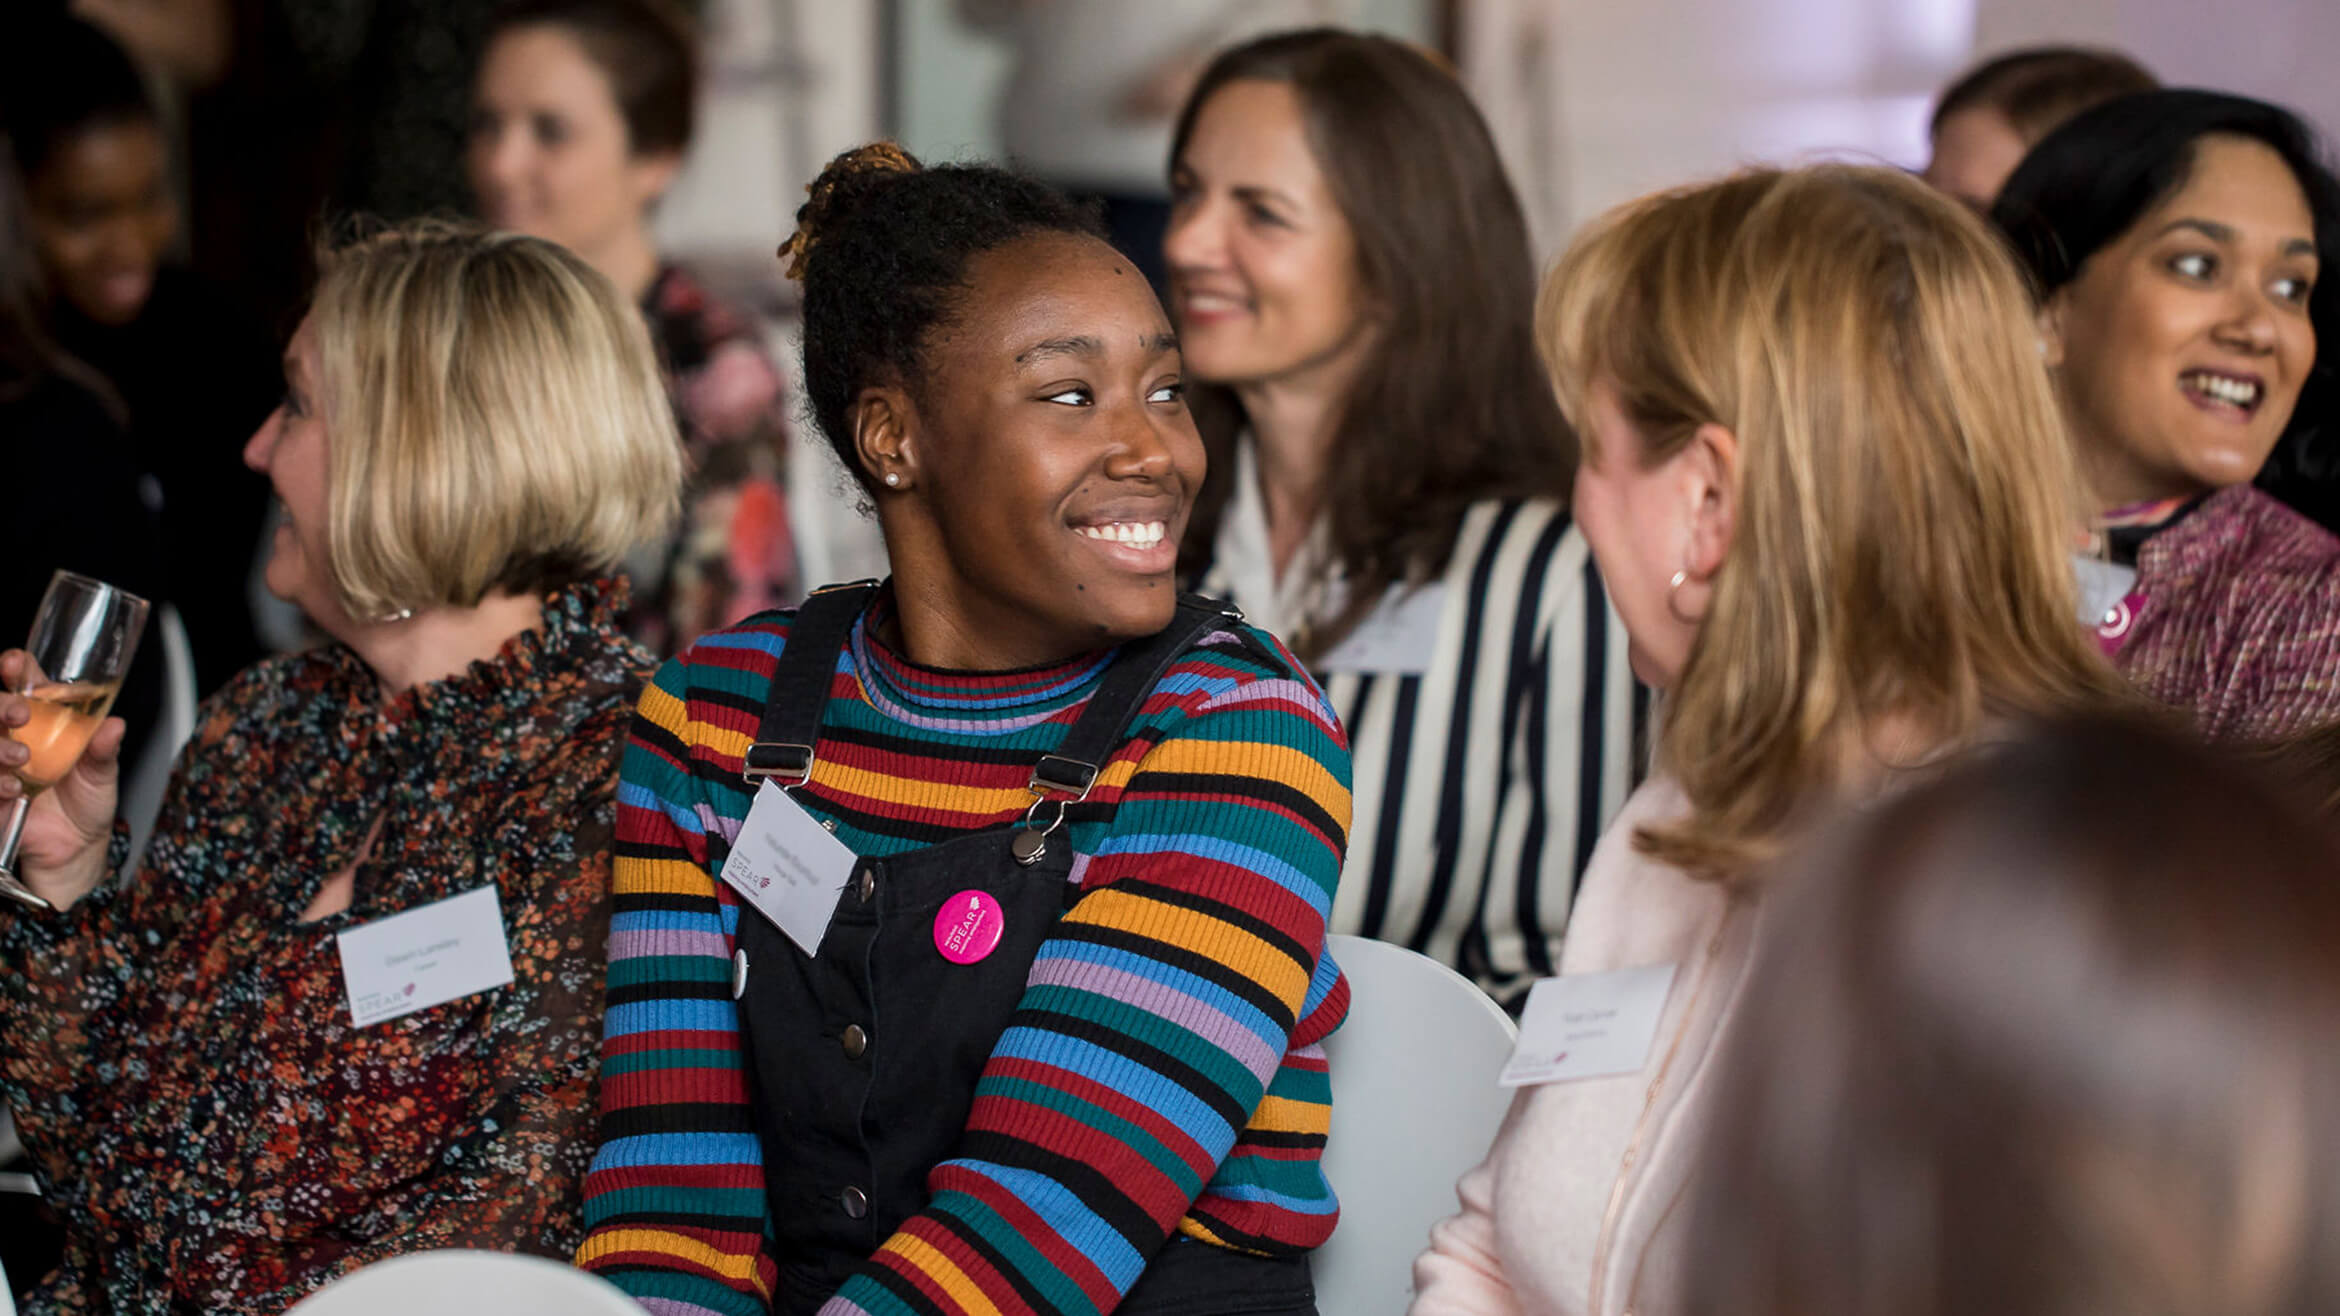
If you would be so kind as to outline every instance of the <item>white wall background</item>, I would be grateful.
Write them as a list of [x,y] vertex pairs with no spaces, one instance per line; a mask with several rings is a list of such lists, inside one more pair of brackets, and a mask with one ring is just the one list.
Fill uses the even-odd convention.
[[[1464,59],[1502,133],[1549,247],[1577,223],[1631,195],[1756,161],[1853,154],[1913,166],[1923,161],[1925,116],[1939,85],[1975,58],[2016,45],[2067,40],[2127,48],[2170,82],[2222,87],[2281,101],[2340,135],[2340,0],[1534,0],[1466,0],[1465,22],[1484,55]],[[787,230],[803,184],[831,154],[883,130],[885,61],[892,58],[899,89],[897,132],[920,155],[944,159],[997,154],[991,99],[1007,60],[997,43],[961,28],[947,0],[897,0],[898,50],[882,50],[881,0],[708,0],[712,79],[699,148],[659,219],[668,247],[725,261],[761,260]],[[1338,0],[1353,22],[1426,40],[1431,34],[1430,0]]]
[[2340,0],[1635,0],[1469,0],[1465,18],[1476,34],[1467,62],[1537,215],[1543,245],[1554,248],[1572,226],[1631,196],[1749,163],[1850,155],[1916,167],[1926,156],[1924,126],[1935,91],[1971,61],[2013,46],[2053,41],[2108,45],[2131,51],[2169,82],[2221,87],[2286,103],[2318,122],[2329,138],[2340,126]]
[[2218,87],[2281,102],[2313,119],[2330,144],[2340,133],[2340,0],[1978,0],[1977,45],[1987,50],[2042,41],[2081,39],[2116,44],[2139,57],[2168,83]]
[[[880,9],[877,0],[706,0],[707,84],[693,156],[661,205],[656,222],[663,251],[688,261],[721,293],[762,313],[772,354],[788,377],[790,397],[804,399],[794,289],[782,279],[774,249],[795,227],[794,215],[807,183],[834,154],[880,135],[883,115]],[[885,574],[883,548],[847,476],[809,420],[798,414],[790,428],[789,509],[802,569],[809,582],[849,580]]]
[[661,206],[657,226],[663,248],[721,266],[771,260],[773,249],[792,229],[804,186],[834,154],[878,135],[882,111],[879,7],[876,0],[707,0],[705,8],[707,83],[693,155]]
[[[993,107],[999,83],[1009,69],[1009,55],[1003,42],[967,28],[956,19],[951,0],[898,0],[902,48],[898,53],[901,116],[897,127],[904,145],[922,159],[998,158],[1001,154]],[[1435,35],[1430,0],[1334,0],[1330,7],[1348,25],[1428,41]],[[1124,0],[1135,7],[1145,0]]]

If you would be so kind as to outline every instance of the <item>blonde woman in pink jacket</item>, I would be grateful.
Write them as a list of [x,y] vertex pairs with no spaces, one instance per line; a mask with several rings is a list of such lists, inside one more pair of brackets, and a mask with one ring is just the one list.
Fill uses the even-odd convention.
[[1791,172],[1757,171],[1639,201],[1611,214],[1579,240],[1544,284],[1537,332],[1565,412],[1585,442],[1576,511],[1630,639],[1635,673],[1666,693],[1653,774],[1594,851],[1561,968],[1563,977],[1663,964],[1676,967],[1640,1072],[1523,1088],[1487,1160],[1459,1183],[1461,1213],[1441,1223],[1416,1267],[1416,1313],[1660,1314],[1675,1311],[1684,1274],[1682,1210],[1719,1040],[1726,1034],[1765,894],[1761,870],[1818,805],[1867,793],[2005,719],[2127,699],[2077,619],[2071,552],[2084,503],[2020,278],[1979,219],[1893,170],[1831,166]]

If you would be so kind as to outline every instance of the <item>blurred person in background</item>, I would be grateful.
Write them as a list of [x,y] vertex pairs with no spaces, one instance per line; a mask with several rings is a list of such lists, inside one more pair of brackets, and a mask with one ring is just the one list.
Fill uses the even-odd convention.
[[225,292],[168,261],[179,219],[171,195],[166,140],[139,75],[126,55],[102,31],[76,19],[24,20],[0,57],[0,120],[15,148],[28,202],[28,229],[43,280],[42,329],[58,348],[95,369],[121,403],[140,469],[159,505],[163,576],[153,601],[176,606],[191,645],[198,694],[209,694],[261,654],[246,590],[268,504],[268,484],[240,463],[242,443],[276,402],[283,384],[269,333]]
[[[0,533],[0,632],[10,635],[29,627],[54,571],[63,569],[108,582],[150,600],[165,596],[167,584],[157,522],[120,400],[102,375],[58,347],[46,325],[49,296],[30,237],[26,207],[8,138],[0,134],[0,451],[5,453],[10,486],[19,493]],[[135,764],[162,710],[165,666],[159,639],[147,634],[114,705],[132,729],[124,755]]]
[[682,266],[661,259],[651,228],[652,211],[680,168],[689,147],[698,95],[697,31],[685,13],[662,0],[517,0],[495,12],[480,70],[468,157],[472,184],[488,223],[561,243],[588,261],[642,308],[667,369],[690,472],[684,516],[673,539],[632,568],[637,595],[629,629],[657,653],[677,652],[702,633],[798,600],[802,592],[783,483],[788,444],[782,378],[751,315],[717,300]]
[[2329,819],[2340,822],[2340,722],[2331,722],[2292,737],[2257,747],[2273,772],[2302,786],[2310,806]]
[[2046,134],[2077,113],[2117,97],[2157,88],[2153,75],[2128,56],[2115,51],[2068,46],[2041,46],[2008,51],[1967,70],[1942,93],[1928,125],[1931,154],[1923,173],[1924,180],[1985,214],[2022,157]]
[[1567,505],[1576,449],[1534,352],[1533,269],[1524,219],[1483,121],[1452,74],[1419,49],[1388,38],[1321,29],[1270,36],[1219,56],[1180,119],[1170,166],[1175,208],[1166,246],[1193,407],[1211,462],[1182,550],[1182,567],[1203,592],[1235,602],[1255,624],[1283,636],[1324,684],[1354,742],[1357,820],[1333,928],[1423,949],[1510,1002],[1557,964],[1580,870],[1633,783],[1638,693],[1590,553]]
[[1674,965],[1640,1070],[1523,1088],[1486,1161],[1460,1181],[1461,1214],[1440,1223],[1416,1267],[1416,1314],[1543,1312],[1672,1316],[1698,1263],[1676,1206],[1697,1165],[1696,1136],[1715,1111],[1710,1079],[1759,921],[1771,919],[1763,868],[1831,802],[1867,797],[2011,719],[2129,701],[2089,636],[2077,624],[2070,545],[2084,508],[2053,390],[2035,350],[2026,291],[1995,237],[1973,213],[1898,170],[1829,166],[1792,172],[1756,171],[1634,202],[1597,221],[1545,279],[1537,326],[1562,407],[1586,442],[1573,502],[1629,634],[1634,668],[1663,693],[1654,778],[1637,792],[1593,856],[1560,969],[1564,976]]
[[[61,568],[108,581],[152,599],[161,592],[161,562],[154,516],[143,500],[138,464],[110,388],[95,371],[63,354],[48,337],[41,312],[47,298],[28,236],[21,191],[6,138],[0,134],[0,453],[18,496],[0,527],[0,626],[21,633],[35,615],[53,570]],[[0,1191],[0,1268],[19,1291],[55,1266],[63,1231],[36,1194]],[[151,728],[162,707],[163,659],[151,628],[113,705],[118,715]],[[0,1171],[22,1173],[28,1169],[0,1100]],[[124,753],[135,760],[143,745],[125,744]]]
[[2322,264],[2340,250],[2340,190],[2307,126],[2283,108],[2218,92],[2170,89],[2124,98],[2079,115],[2041,141],[2009,180],[1991,214],[2030,273],[2040,302],[2039,333],[2100,516],[2090,572],[2109,583],[2093,603],[2099,638],[2124,674],[2150,697],[2189,712],[2206,736],[2274,740],[2340,719],[2340,539],[2251,484],[2279,449],[2305,457],[2340,444],[2331,412],[2340,395],[2332,358],[2340,346],[2340,296],[2320,285]]
[[1267,31],[1329,20],[1331,0],[1152,0],[1135,6],[1123,0],[956,0],[963,22],[1006,39],[1014,54],[999,104],[999,138],[1016,165],[1076,195],[1103,203],[1109,238],[1167,297],[1162,242],[1171,207],[1161,172],[1176,118],[1216,51]]
[[[114,824],[120,719],[108,719],[69,775],[31,804],[17,874],[54,909],[0,911],[0,1088],[69,1236],[65,1259],[30,1298],[31,1313],[279,1312],[330,1278],[395,1254],[449,1246],[566,1256],[580,1240],[579,1185],[591,1149],[618,750],[650,657],[618,629],[624,587],[599,577],[633,541],[663,533],[680,483],[678,444],[641,320],[600,275],[549,242],[431,226],[380,233],[335,253],[287,356],[290,388],[245,449],[288,510],[264,567],[270,591],[299,605],[333,643],[252,667],[204,705],[143,862],[118,882],[125,844]],[[394,939],[392,916],[487,890],[494,922],[455,933],[472,967],[508,956],[504,984],[359,1019],[359,962],[342,954],[343,933]],[[0,695],[0,729],[26,725],[26,700]],[[441,955],[442,923],[404,961]],[[25,745],[0,739],[0,768],[25,763]],[[11,650],[0,669],[13,688],[26,655]],[[0,776],[0,805],[22,790],[13,772]]]
[[2340,927],[2340,865],[2330,839],[2238,765],[2149,725],[2109,720],[2051,722],[1950,768],[1941,779],[1848,818],[1786,869],[1723,1060],[1690,1204],[1688,1316],[2308,1316],[2340,1310]]

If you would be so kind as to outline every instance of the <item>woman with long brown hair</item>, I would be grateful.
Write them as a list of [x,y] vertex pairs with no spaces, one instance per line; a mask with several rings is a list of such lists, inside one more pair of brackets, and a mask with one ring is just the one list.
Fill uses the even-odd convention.
[[1417,1266],[1417,1312],[1671,1313],[1688,1267],[1676,1205],[1693,1168],[1695,1133],[1712,1108],[1710,1058],[1726,1032],[1766,885],[1753,876],[1827,802],[1867,796],[2008,720],[2126,699],[2076,615],[2069,545],[2082,516],[2077,479],[2018,275],[1981,222],[1959,205],[1895,170],[1841,167],[1757,172],[1640,201],[1599,222],[1547,278],[1537,324],[1562,405],[1586,441],[1574,502],[1646,678],[1666,692],[1654,773],[1603,839],[1587,873],[1562,972],[1583,975],[1672,964],[1638,1069],[1523,1088],[1488,1160],[1461,1181],[1462,1214],[1441,1224]]
[[1333,927],[1410,945],[1451,963],[1502,999],[1553,971],[1580,869],[1631,784],[1637,691],[1589,553],[1567,509],[1575,447],[1536,360],[1532,328],[1533,271],[1525,221],[1483,121],[1452,73],[1418,48],[1388,39],[1321,28],[1272,36],[1223,52],[1205,73],[1178,123],[1172,155],[1173,216],[1165,248],[1194,409],[1211,467],[1182,548],[1186,576],[1287,640],[1323,682],[1354,742],[1356,820]]

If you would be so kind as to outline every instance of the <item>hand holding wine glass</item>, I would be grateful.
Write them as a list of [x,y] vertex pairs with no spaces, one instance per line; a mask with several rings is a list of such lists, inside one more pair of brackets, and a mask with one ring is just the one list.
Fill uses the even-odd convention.
[[0,728],[8,738],[0,747],[0,809],[6,809],[6,831],[0,835],[0,895],[40,908],[68,908],[100,882],[115,809],[122,724],[105,716],[126,671],[148,609],[145,601],[88,578],[59,571],[51,582],[26,649],[0,654]]

